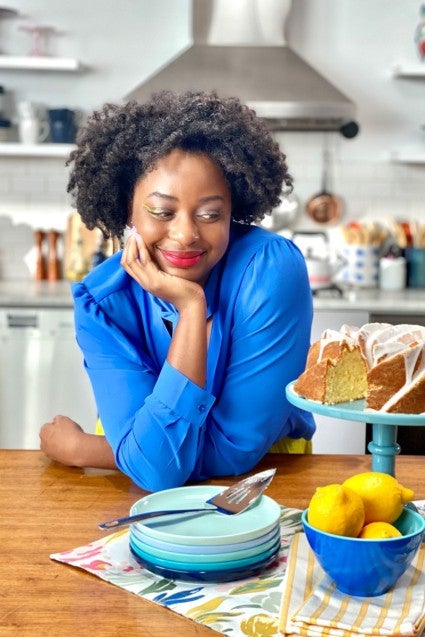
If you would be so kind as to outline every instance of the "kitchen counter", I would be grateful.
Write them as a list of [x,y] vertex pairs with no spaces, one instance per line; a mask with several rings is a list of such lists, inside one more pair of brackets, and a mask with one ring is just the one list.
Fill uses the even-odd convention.
[[[314,296],[314,309],[322,311],[338,311],[355,310],[364,311],[374,314],[425,315],[425,288],[410,288],[399,292],[386,292],[376,289],[351,290],[340,297],[320,296]],[[70,282],[63,280],[54,282],[42,281],[20,280],[18,281],[0,281],[0,306],[29,307],[72,307],[73,303],[70,288]]]
[[70,283],[65,280],[50,282],[51,281],[12,280],[7,281],[0,281],[0,307],[37,307],[72,308],[73,304],[70,288]]
[[374,314],[380,314],[384,315],[388,314],[411,315],[420,314],[425,315],[425,288],[409,288],[402,291],[384,291],[377,289],[365,289],[351,290],[345,293],[340,297],[328,297],[319,295],[314,297],[314,310],[336,311],[355,310],[364,311]]

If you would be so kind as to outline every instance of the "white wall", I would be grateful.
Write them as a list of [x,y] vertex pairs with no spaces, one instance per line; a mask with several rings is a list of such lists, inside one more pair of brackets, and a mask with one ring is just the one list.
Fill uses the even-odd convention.
[[[425,133],[419,127],[425,123],[425,79],[397,80],[390,76],[394,64],[403,61],[418,62],[413,37],[419,14],[420,0],[294,0],[288,26],[288,41],[295,50],[357,104],[361,132],[357,138],[348,141],[336,134],[329,135],[333,159],[330,185],[335,192],[343,197],[345,205],[344,221],[363,216],[423,217],[425,165],[402,165],[391,163],[389,157],[392,150],[415,144],[425,149]],[[190,44],[190,0],[88,0],[10,0],[8,6],[16,8],[29,19],[55,27],[60,32],[51,38],[51,53],[63,57],[76,57],[89,68],[82,74],[37,73],[0,71],[0,83],[11,91],[16,101],[28,99],[50,106],[70,106],[87,112],[107,101],[118,101],[144,79]],[[31,226],[64,228],[71,206],[66,192],[67,170],[62,159],[0,158],[0,215]],[[295,179],[296,189],[303,207],[308,197],[321,189],[321,159],[323,133],[285,133],[278,136]],[[5,53],[19,55],[27,53],[30,37],[17,29],[24,20],[0,20],[0,47]],[[311,221],[302,212],[298,226],[311,227]],[[0,239],[0,252],[6,249],[4,232]]]
[[91,110],[108,101],[118,101],[141,80],[149,75],[189,43],[189,0],[66,0],[10,0],[6,5],[19,11],[20,18],[0,21],[0,47],[3,53],[14,55],[25,55],[30,47],[30,36],[18,27],[30,23],[36,23],[53,27],[58,32],[49,38],[49,53],[56,56],[76,58],[87,67],[86,72],[80,74],[38,73],[1,71],[1,83],[14,92],[16,100],[29,99],[55,107],[66,106]]
[[[330,185],[345,201],[345,220],[365,216],[392,216],[402,218],[424,218],[425,164],[395,164],[388,161],[392,151],[406,147],[418,147],[425,151],[425,132],[420,127],[425,125],[425,79],[393,79],[392,67],[400,62],[419,63],[413,34],[419,21],[419,0],[295,0],[288,25],[288,41],[293,48],[322,74],[330,80],[357,105],[357,119],[361,127],[360,134],[352,140],[346,140],[336,134],[331,136],[330,143],[333,158]],[[289,164],[296,179],[297,189],[303,202],[313,193],[320,189],[320,170],[323,135],[288,134],[280,136],[282,147],[287,150]],[[309,220],[305,217],[300,220],[300,226],[309,225]]]

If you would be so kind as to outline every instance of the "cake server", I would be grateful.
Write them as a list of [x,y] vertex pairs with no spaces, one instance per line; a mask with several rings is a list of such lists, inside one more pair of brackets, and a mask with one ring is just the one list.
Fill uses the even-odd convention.
[[241,513],[256,502],[264,491],[270,484],[276,472],[276,468],[272,468],[252,475],[225,489],[206,501],[204,507],[198,508],[173,509],[152,511],[147,511],[105,522],[98,525],[100,529],[107,530],[131,524],[131,523],[163,515],[193,512],[217,512],[230,515]]

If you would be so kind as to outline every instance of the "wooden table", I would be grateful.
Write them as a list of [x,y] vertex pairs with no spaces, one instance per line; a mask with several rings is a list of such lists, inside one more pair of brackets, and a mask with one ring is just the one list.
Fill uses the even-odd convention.
[[[126,514],[131,504],[145,493],[119,472],[67,468],[47,460],[41,452],[0,450],[0,557],[0,635],[27,637],[127,637],[137,635],[162,637],[176,635],[212,637],[212,630],[181,617],[175,613],[105,582],[84,571],[50,560],[48,555],[85,544],[103,536],[96,526],[98,522]],[[355,473],[370,470],[371,456],[334,455],[326,456],[268,455],[260,464],[259,469],[277,466],[278,472],[266,493],[281,504],[302,509],[307,506],[316,486],[338,482]],[[415,499],[425,499],[425,459],[420,456],[398,456],[396,474],[400,481],[415,490]],[[235,478],[210,481],[216,484],[231,484]]]

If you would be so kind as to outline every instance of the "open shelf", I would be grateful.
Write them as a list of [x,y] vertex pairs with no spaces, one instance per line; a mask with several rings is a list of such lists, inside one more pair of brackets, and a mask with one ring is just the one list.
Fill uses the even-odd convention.
[[18,56],[0,55],[0,69],[9,70],[53,71],[76,72],[81,70],[84,68],[78,60],[71,58],[65,58],[42,56]]
[[31,157],[29,156],[46,157],[67,157],[71,151],[76,147],[72,144],[48,143],[44,143],[29,145],[18,143],[0,143],[0,156],[24,156]]
[[404,148],[397,150],[392,151],[390,158],[392,162],[402,163],[425,164],[425,142],[423,147],[418,147]]
[[425,63],[414,63],[410,62],[408,63],[399,63],[394,65],[392,71],[394,77],[407,78],[425,78]]

